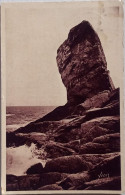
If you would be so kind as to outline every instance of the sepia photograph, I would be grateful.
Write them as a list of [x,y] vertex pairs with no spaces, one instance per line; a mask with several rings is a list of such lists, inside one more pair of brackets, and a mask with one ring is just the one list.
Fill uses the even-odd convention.
[[1,3],[1,46],[2,65],[1,69],[2,87],[2,161],[1,175],[2,181],[1,187],[3,195],[8,194],[45,194],[49,193],[53,194],[68,193],[99,193],[118,194],[122,191],[123,171],[123,128],[123,62],[123,2],[118,0],[110,1],[107,0],[103,1],[85,1],[49,2]]

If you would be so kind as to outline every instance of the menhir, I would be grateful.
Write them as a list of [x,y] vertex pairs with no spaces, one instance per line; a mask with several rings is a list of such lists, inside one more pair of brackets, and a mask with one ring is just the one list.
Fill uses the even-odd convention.
[[36,121],[36,122],[48,120],[60,120],[66,117],[71,115],[74,111],[75,107],[79,104],[85,102],[85,100],[90,98],[106,90],[109,92],[113,90],[114,86],[110,77],[107,69],[107,65],[104,53],[98,36],[91,26],[88,21],[84,21],[70,30],[68,37],[60,47],[57,51],[57,62],[60,74],[63,82],[67,90],[67,101],[66,105],[58,107],[53,111],[45,116],[41,119]]
[[107,65],[104,53],[98,36],[94,30],[93,29],[89,22],[85,21],[84,21],[79,24],[70,30],[68,37],[64,42],[59,48],[57,52],[57,62],[60,74],[63,82],[67,90],[67,96],[68,104],[77,104],[85,101],[86,99],[91,97],[102,91],[106,90],[110,90],[110,91],[114,89],[114,87],[108,72],[107,69]]

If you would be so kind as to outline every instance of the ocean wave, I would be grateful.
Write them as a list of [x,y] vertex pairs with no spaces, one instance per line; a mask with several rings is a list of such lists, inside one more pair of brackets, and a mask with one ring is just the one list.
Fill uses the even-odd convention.
[[37,163],[41,163],[44,167],[46,163],[46,161],[44,160],[39,159],[39,156],[35,153],[37,153],[37,149],[35,144],[32,143],[30,147],[29,147],[25,145],[14,148],[13,147],[9,148],[7,148],[7,174],[11,174],[19,176],[21,175],[25,175],[28,168]]
[[21,127],[25,126],[27,124],[14,124],[10,125],[11,124],[7,125],[6,126],[7,132],[10,132],[16,130]]
[[14,116],[16,114],[6,114],[7,117]]

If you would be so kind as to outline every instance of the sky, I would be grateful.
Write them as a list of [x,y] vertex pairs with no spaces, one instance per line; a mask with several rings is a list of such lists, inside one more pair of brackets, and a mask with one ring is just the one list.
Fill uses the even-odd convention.
[[88,20],[98,34],[103,47],[107,62],[107,66],[115,87],[120,87],[123,78],[121,76],[123,69],[123,13],[121,4],[117,2],[118,3],[100,2],[85,2],[41,3],[19,3],[7,4],[1,9],[3,9],[2,13],[4,16],[5,44],[5,50],[6,82],[6,100],[7,106],[37,106],[64,105],[67,100],[66,90],[61,80],[56,61],[57,50],[62,43],[66,40],[70,29],[84,20]]

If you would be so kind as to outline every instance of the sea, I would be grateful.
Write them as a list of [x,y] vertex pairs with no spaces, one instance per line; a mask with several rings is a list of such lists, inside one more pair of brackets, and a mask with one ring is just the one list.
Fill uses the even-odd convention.
[[[6,173],[18,176],[25,175],[28,168],[35,164],[40,162],[43,166],[44,167],[46,163],[46,159],[41,159],[39,153],[41,154],[42,152],[44,155],[44,150],[42,151],[41,149],[40,152],[34,143],[32,143],[31,146],[24,145],[17,147],[10,147],[6,149]],[[43,117],[45,115],[53,110],[54,110],[55,106],[9,106],[11,107],[6,107],[6,131],[9,132],[15,131],[17,129],[26,125],[31,122]]]
[[14,131],[20,127],[22,127],[26,125],[31,122],[43,117],[45,115],[53,110],[54,110],[55,106],[7,106],[6,109],[6,131],[9,132]]

